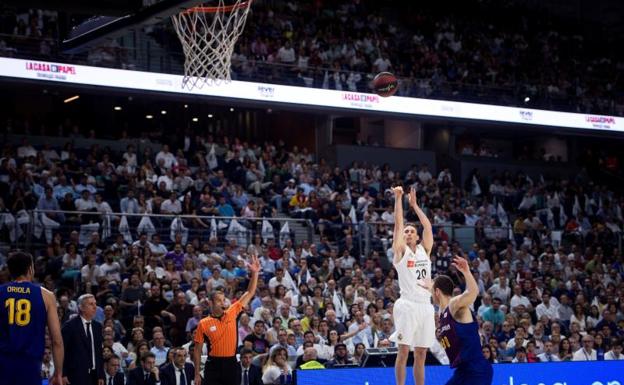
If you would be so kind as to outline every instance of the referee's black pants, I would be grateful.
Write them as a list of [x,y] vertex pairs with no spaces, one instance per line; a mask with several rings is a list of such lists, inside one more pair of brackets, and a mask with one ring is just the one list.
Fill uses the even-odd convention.
[[239,365],[236,357],[210,357],[210,355],[205,363],[203,385],[240,385],[241,382]]

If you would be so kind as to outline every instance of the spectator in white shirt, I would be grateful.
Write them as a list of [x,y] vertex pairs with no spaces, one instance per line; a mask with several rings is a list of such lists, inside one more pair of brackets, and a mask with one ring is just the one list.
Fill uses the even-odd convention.
[[50,348],[46,347],[44,351],[44,352],[41,369],[42,377],[44,379],[49,379],[53,376],[55,369]]
[[88,286],[97,286],[98,282],[97,282],[99,277],[103,275],[100,269],[96,264],[96,255],[90,253],[87,257],[87,264],[81,268],[81,278],[82,282]]
[[165,255],[168,251],[166,246],[161,242],[160,235],[155,233],[152,237],[150,246],[150,250],[152,254],[158,257],[161,257]]
[[426,185],[432,178],[432,175],[428,169],[428,166],[429,165],[425,164],[421,166],[421,170],[418,173],[418,177],[421,182]]
[[45,144],[44,147],[41,152],[45,159],[49,161],[55,161],[60,160],[60,157],[57,151],[50,146],[49,144]]
[[540,319],[545,315],[549,320],[554,321],[558,319],[558,306],[554,305],[551,301],[550,293],[548,291],[544,291],[542,295],[542,302],[536,308],[536,314],[538,319]]
[[163,201],[160,208],[162,213],[165,214],[180,214],[182,211],[182,207],[181,203],[177,198],[177,197],[176,193],[172,192],[170,195],[169,199]]
[[268,284],[271,291],[273,293],[278,285],[282,285],[287,288],[291,288],[293,285],[292,281],[289,277],[285,275],[284,268],[278,267],[275,272],[275,276],[270,279]]
[[36,157],[37,155],[37,150],[31,145],[29,143],[27,139],[23,139],[22,141],[22,145],[17,149],[17,158]]
[[394,220],[393,209],[389,204],[386,208],[386,210],[382,213],[381,218],[382,221],[389,224],[394,224]]
[[109,214],[112,213],[112,209],[110,205],[107,202],[103,201],[103,198],[101,194],[97,193],[95,195],[95,199],[94,206],[98,212],[105,214]]
[[160,189],[163,182],[165,185],[165,190],[170,192],[173,188],[174,181],[174,177],[172,172],[169,168],[166,172],[157,179],[156,184]]
[[385,72],[389,70],[392,66],[391,62],[388,58],[386,53],[384,52],[377,58],[373,64],[374,71],[377,73],[380,72]]
[[519,306],[523,306],[524,311],[532,312],[532,306],[530,301],[527,297],[522,295],[522,289],[520,285],[514,285],[514,295],[511,299],[510,306],[511,304],[511,311],[518,315],[522,315],[521,314]]
[[590,335],[585,335],[582,339],[582,348],[578,350],[573,354],[572,361],[597,361],[597,352],[593,348],[593,337]]
[[507,284],[507,278],[503,273],[499,278],[499,282],[491,286],[488,291],[493,298],[500,298],[503,303],[507,303],[510,297],[511,293],[511,289]]
[[158,258],[154,256],[151,256],[147,266],[146,267],[146,271],[147,273],[154,272],[156,276],[157,279],[160,280],[164,278],[166,274],[164,268],[160,266],[158,266]]
[[614,341],[612,345],[612,349],[605,353],[604,359],[607,360],[624,360],[624,355],[622,354],[623,346],[622,347],[623,341],[621,340],[614,339]]
[[[167,144],[163,144],[161,151],[157,154],[155,159],[156,165],[160,166],[168,170],[177,165],[178,163],[173,153],[171,153]],[[162,159],[163,163],[160,162]]]
[[446,168],[440,172],[437,178],[437,182],[439,183],[443,181],[444,179],[444,178],[448,177],[448,180],[452,181],[452,175],[449,168]]
[[522,200],[519,206],[518,207],[519,210],[531,210],[535,208],[537,204],[537,200],[535,196],[533,194],[531,190],[529,190],[525,195]]
[[108,282],[121,282],[121,277],[120,273],[121,271],[121,267],[119,263],[114,260],[114,254],[112,250],[107,250],[105,253],[105,262],[99,268],[102,276],[106,277]]
[[138,164],[137,161],[137,156],[133,145],[129,145],[127,146],[127,150],[122,156],[122,158],[127,161],[127,166],[136,168]]
[[294,63],[296,59],[295,52],[292,46],[291,45],[290,41],[286,41],[284,45],[278,50],[277,57],[280,62],[286,64],[292,64]]
[[91,193],[87,189],[83,190],[80,198],[76,199],[74,203],[77,211],[90,211],[95,208],[95,204],[91,198]]
[[478,256],[479,264],[477,269],[481,276],[484,273],[491,271],[490,265],[488,259],[486,258],[486,254],[485,250],[481,249],[478,252]]

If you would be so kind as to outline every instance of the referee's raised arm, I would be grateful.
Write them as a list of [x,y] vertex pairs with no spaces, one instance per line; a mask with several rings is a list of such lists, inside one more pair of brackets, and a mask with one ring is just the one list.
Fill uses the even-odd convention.
[[[237,324],[236,320],[238,316],[249,303],[255,294],[261,266],[255,251],[251,251],[251,260],[248,266],[251,276],[247,291],[226,310],[224,306],[225,300],[223,293],[218,291],[211,293],[212,307],[210,316],[206,317],[199,322],[194,337],[193,359],[195,366],[195,385],[210,385],[214,384],[225,385],[236,385],[238,381],[236,366]],[[208,338],[210,350],[205,366],[203,383],[201,377],[201,358],[204,344]]]
[[257,288],[258,279],[261,266],[258,258],[255,252],[251,255],[251,262],[248,266],[251,272],[251,276],[247,291],[243,294],[239,300],[244,308],[246,307],[255,295]]

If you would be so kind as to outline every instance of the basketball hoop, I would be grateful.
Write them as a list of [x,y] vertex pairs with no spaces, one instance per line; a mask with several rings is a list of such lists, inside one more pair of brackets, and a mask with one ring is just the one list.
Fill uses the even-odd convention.
[[205,84],[211,86],[231,81],[230,71],[231,59],[236,41],[242,33],[250,8],[252,0],[235,0],[227,6],[223,0],[218,0],[218,6],[201,6],[190,8],[176,15],[172,15],[173,24],[182,45],[185,58],[184,68],[185,72],[182,86],[190,90],[196,87],[200,88]]

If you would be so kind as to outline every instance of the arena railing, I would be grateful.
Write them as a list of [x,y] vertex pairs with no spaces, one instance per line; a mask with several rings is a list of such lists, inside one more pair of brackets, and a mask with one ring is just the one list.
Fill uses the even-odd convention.
[[[457,241],[463,250],[469,250],[475,242],[480,245],[497,240],[510,241],[514,241],[512,234],[512,230],[511,225],[503,226],[475,226],[451,224],[437,224],[433,225],[435,238],[440,238],[443,231],[448,237],[449,241]],[[364,245],[366,252],[367,256],[374,250],[380,252],[386,250],[391,247],[393,225],[385,222],[361,222],[360,227],[363,232]]]
[[[101,241],[113,243],[118,234],[129,244],[139,239],[142,233],[148,234],[149,238],[158,233],[162,243],[169,247],[175,243],[176,237],[184,244],[192,243],[197,239],[201,243],[208,242],[212,236],[216,236],[219,247],[231,242],[244,246],[253,244],[256,237],[261,237],[263,245],[270,239],[274,239],[277,245],[282,245],[288,237],[293,243],[314,242],[314,227],[308,219],[288,218],[232,217],[184,215],[114,213],[103,213],[86,211],[33,210],[31,211],[22,211],[13,222],[15,237],[11,244],[33,251],[50,243],[55,234],[60,233],[65,241],[75,231],[81,246],[86,246],[91,240],[92,233],[97,232]],[[197,220],[202,221],[208,227],[204,228]]]
[[[103,213],[79,211],[23,210],[15,214],[5,212],[0,214],[0,254],[9,249],[20,248],[33,252],[43,249],[58,232],[66,242],[74,231],[82,247],[88,244],[93,233],[97,232],[101,241],[112,243],[119,233],[128,244],[138,240],[142,231],[151,236],[157,233],[168,248],[173,247],[177,234],[185,245],[198,240],[200,245],[216,235],[218,247],[233,241],[240,245],[251,245],[258,236],[264,245],[271,237],[280,247],[287,237],[295,244],[319,242],[318,228],[311,220],[286,217],[268,218],[256,217],[252,218],[209,216],[154,214]],[[392,223],[358,221],[323,227],[323,234],[330,235],[330,242],[339,250],[346,232],[351,234],[362,259],[370,256],[375,252],[383,256],[392,244]],[[445,233],[449,241],[456,241],[465,250],[470,250],[475,243],[482,247],[493,242],[511,242],[516,246],[523,241],[514,236],[511,225],[503,226],[474,226],[450,224],[436,224],[434,228],[434,235],[439,239]],[[567,234],[562,231],[544,230],[533,233],[534,238],[543,239],[547,237],[553,246],[575,244],[584,249],[587,245],[584,234]],[[622,248],[624,241],[624,233],[615,235],[615,247]],[[194,220],[201,220],[208,228],[193,224]],[[58,215],[65,216],[63,221],[58,220]],[[128,225],[121,225],[123,217]]]
[[[37,60],[56,61],[95,66],[176,74],[184,74],[184,57],[182,53],[165,50],[152,38],[144,34],[134,35],[118,39],[116,46],[102,46],[80,54],[63,54],[54,40],[6,34],[0,34],[0,41],[5,41],[6,47],[0,50],[0,56],[5,56]],[[547,84],[537,85],[538,92],[532,95],[522,82],[517,87],[486,84],[474,84],[441,80],[433,81],[429,78],[401,78],[402,82],[398,94],[404,96],[470,102],[488,103],[521,107],[526,106],[524,99],[529,95],[532,99],[530,107],[577,112],[582,100],[570,95],[559,95],[547,92]],[[323,80],[326,72],[331,76],[334,71],[330,66],[309,66],[302,70],[296,64],[270,63],[265,61],[247,60],[246,67],[252,70],[248,73],[238,66],[237,60],[233,58],[232,77],[236,80],[260,82],[275,84],[304,86],[305,82],[301,73],[314,74],[315,83],[312,88],[324,88]],[[343,81],[342,90],[349,92],[372,92],[370,84],[374,74],[349,70],[340,70],[346,79],[349,75],[361,77],[356,89],[350,89],[347,83]],[[591,111],[595,113],[617,114],[617,105],[612,97],[601,98],[604,111]],[[48,49],[42,50],[41,43],[45,39],[48,43]],[[605,80],[585,77],[587,81],[605,82]]]

